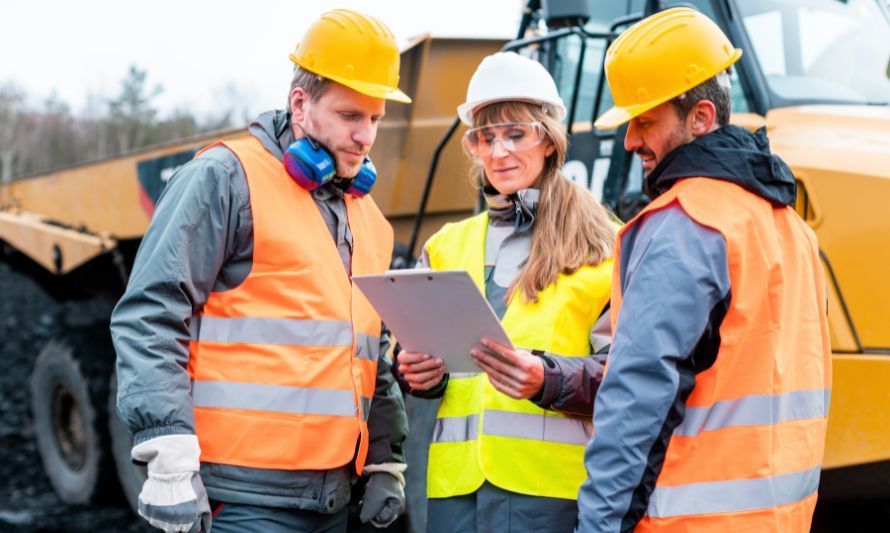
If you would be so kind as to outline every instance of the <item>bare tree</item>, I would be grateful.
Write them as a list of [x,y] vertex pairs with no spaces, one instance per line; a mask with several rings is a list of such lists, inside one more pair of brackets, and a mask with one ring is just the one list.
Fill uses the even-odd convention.
[[22,175],[45,171],[62,166],[109,156],[154,144],[223,128],[230,127],[234,119],[241,123],[246,122],[246,95],[233,84],[228,84],[218,97],[219,104],[213,114],[199,118],[188,108],[180,107],[161,119],[153,101],[163,90],[159,85],[150,86],[146,71],[131,65],[116,97],[108,99],[99,94],[89,94],[84,112],[79,116],[72,114],[68,105],[53,93],[37,107],[29,105],[26,93],[12,82],[0,87],[0,183]]
[[0,88],[0,184],[8,181],[16,174],[14,165],[22,157],[22,153],[25,148],[25,128],[27,120],[27,112],[25,94],[19,87],[12,83],[8,83]]
[[163,92],[163,88],[159,85],[149,88],[146,81],[147,72],[132,64],[123,82],[120,95],[109,103],[109,116],[110,124],[117,137],[117,151],[124,152],[151,142],[150,130],[156,119],[157,111],[153,106],[151,100]]

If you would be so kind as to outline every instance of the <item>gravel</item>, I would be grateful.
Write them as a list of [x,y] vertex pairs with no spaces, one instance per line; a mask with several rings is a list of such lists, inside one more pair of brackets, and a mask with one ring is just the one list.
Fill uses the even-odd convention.
[[[87,317],[107,314],[107,304],[86,303],[60,305],[29,280],[0,261],[0,361],[4,370],[0,373],[0,448],[2,455],[0,462],[0,531],[153,531],[136,516],[124,502],[101,505],[74,506],[61,502],[53,490],[44,472],[33,434],[30,406],[30,373],[37,355],[45,342],[66,327],[82,323]],[[118,485],[103,488],[103,500],[114,500],[121,490]]]

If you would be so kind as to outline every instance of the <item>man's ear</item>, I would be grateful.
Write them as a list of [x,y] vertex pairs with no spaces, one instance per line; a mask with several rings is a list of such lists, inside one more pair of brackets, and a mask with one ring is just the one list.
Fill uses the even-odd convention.
[[295,87],[290,94],[290,111],[292,116],[292,120],[296,122],[301,122],[305,116],[307,106],[310,100],[309,96],[302,87]]
[[714,103],[707,99],[698,101],[689,113],[691,123],[690,125],[692,133],[696,138],[703,136],[713,131],[719,127],[716,123],[716,109]]

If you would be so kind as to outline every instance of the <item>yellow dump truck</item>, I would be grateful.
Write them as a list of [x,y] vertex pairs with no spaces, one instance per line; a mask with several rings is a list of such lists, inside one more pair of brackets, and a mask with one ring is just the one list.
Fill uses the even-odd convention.
[[[829,314],[834,365],[834,384],[821,490],[823,500],[890,499],[890,322],[890,278],[884,274],[890,259],[890,219],[883,210],[890,201],[890,23],[884,0],[696,0],[692,2],[587,0],[529,1],[516,40],[506,46],[536,58],[551,71],[569,108],[570,152],[565,172],[625,219],[644,205],[640,163],[622,149],[624,131],[594,131],[591,120],[612,104],[602,72],[604,51],[619,32],[648,13],[675,5],[694,6],[717,22],[744,54],[733,73],[733,122],[750,128],[767,127],[773,150],[788,162],[800,184],[797,208],[818,236],[830,289]],[[106,160],[33,176],[0,187],[0,256],[33,281],[65,297],[114,301],[122,292],[130,265],[157,198],[173,171],[213,138],[245,136],[245,129],[177,142]],[[477,200],[466,182],[467,163],[460,151],[454,110],[479,59],[504,45],[499,41],[422,38],[411,44],[402,55],[403,87],[415,100],[410,106],[391,106],[372,154],[382,177],[373,195],[394,226],[403,252],[396,262],[408,262],[422,240],[445,221],[471,213]],[[134,502],[139,479],[128,460],[129,439],[114,417],[105,418],[114,384],[89,388],[78,361],[102,359],[105,365],[90,374],[110,379],[111,347],[79,346],[62,337],[47,343],[34,365],[32,392],[35,432],[46,469],[58,493],[68,502],[84,502],[96,495],[107,465],[107,422],[124,487]],[[423,527],[423,414],[420,409],[409,443],[409,511],[412,528]]]

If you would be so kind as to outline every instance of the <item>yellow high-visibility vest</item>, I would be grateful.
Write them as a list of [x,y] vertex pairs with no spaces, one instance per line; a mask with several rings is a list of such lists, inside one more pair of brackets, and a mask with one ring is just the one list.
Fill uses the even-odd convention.
[[[586,474],[582,456],[592,430],[591,417],[577,418],[540,408],[528,400],[515,400],[497,391],[489,382],[485,373],[451,374],[438,414],[429,453],[428,480],[428,498],[442,498],[473,493],[487,480],[502,489],[527,495],[575,499]],[[586,356],[590,354],[589,332],[609,300],[612,272],[611,258],[596,267],[586,266],[570,275],[560,274],[557,280],[540,292],[538,303],[530,304],[517,290],[507,307],[502,323],[514,346],[528,350],[538,350],[564,356]],[[466,270],[484,293],[484,255],[488,216],[483,213],[460,222],[446,225],[429,240],[426,248],[433,270]]]

